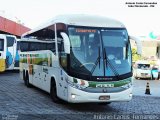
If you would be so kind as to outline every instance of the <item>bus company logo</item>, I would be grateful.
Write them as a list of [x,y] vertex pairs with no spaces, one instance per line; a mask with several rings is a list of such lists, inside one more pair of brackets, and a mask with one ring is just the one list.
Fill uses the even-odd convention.
[[96,84],[96,88],[107,88],[110,87],[108,88],[114,87],[114,84]]
[[101,90],[105,93],[107,93],[107,89],[105,89]]

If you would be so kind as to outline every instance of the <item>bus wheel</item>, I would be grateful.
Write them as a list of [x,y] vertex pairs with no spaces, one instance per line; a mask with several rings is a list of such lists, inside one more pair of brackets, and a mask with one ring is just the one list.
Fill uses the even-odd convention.
[[151,75],[151,80],[154,80],[153,75]]
[[27,79],[25,73],[24,75],[23,79],[24,77],[24,83],[26,87],[27,85]]
[[25,82],[25,71],[23,69],[23,79]]
[[25,84],[27,87],[31,87],[31,84],[29,82],[29,75],[27,71],[26,73],[25,80]]
[[135,76],[135,79],[137,79],[139,78]]
[[51,99],[54,101],[52,102],[59,103],[60,103],[60,100],[57,95],[57,92],[55,80],[52,80],[51,83],[50,93]]

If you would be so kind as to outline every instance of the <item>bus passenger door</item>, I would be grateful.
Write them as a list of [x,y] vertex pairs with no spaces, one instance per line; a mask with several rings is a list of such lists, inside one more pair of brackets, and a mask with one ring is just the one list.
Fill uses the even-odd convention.
[[59,89],[58,92],[61,98],[65,99],[63,100],[68,100],[68,87],[66,81],[67,77],[63,69],[59,68],[58,70],[58,74],[59,72],[57,79],[58,77],[58,85]]
[[49,69],[51,69],[47,66],[43,66],[42,69],[42,79],[41,77],[42,81],[42,86],[43,90],[48,91],[46,92],[50,92],[50,82]]
[[6,68],[9,69],[13,69],[14,67],[14,62],[16,51],[16,41],[15,37],[10,36],[6,36],[7,43],[6,56]]
[[44,59],[42,63],[42,66],[41,71],[42,69],[41,75],[41,79],[42,89],[48,92],[50,92],[50,77],[51,79],[50,75],[52,73],[49,74],[50,71],[51,73],[52,66],[51,68],[52,64],[51,63],[52,59],[51,58],[52,54],[49,52],[43,55],[43,57]]
[[67,75],[68,76],[65,71],[67,68],[67,54],[63,52],[59,53],[60,57],[59,58],[59,65],[60,67],[58,69],[58,77],[57,75],[58,81],[59,91],[58,91],[60,96],[64,99],[67,100],[68,100],[68,85],[66,81],[68,79]]
[[34,65],[33,70],[33,74],[31,78],[32,80],[33,85],[35,85],[37,87],[42,88],[42,77],[41,79],[42,76],[41,65]]

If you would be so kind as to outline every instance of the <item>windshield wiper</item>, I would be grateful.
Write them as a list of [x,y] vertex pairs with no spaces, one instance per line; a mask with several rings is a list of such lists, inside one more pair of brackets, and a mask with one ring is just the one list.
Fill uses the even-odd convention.
[[117,71],[108,58],[106,54],[106,51],[104,47],[104,58],[106,66],[107,69],[107,62],[113,72],[119,81],[120,77],[120,76],[118,72]]
[[99,70],[100,68],[100,58],[101,60],[100,51],[100,46],[98,49],[98,56],[96,60],[95,64],[91,70],[91,76],[95,70],[98,63],[99,63]]

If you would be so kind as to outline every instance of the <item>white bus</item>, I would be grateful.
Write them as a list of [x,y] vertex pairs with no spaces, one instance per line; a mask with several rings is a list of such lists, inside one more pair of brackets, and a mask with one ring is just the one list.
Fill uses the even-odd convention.
[[19,55],[17,49],[17,40],[16,36],[4,34],[0,34],[0,72],[4,72],[5,70],[9,70],[18,69],[19,65]]
[[[64,100],[73,103],[96,102],[103,103],[107,104],[114,101],[127,101],[131,100],[132,96],[132,69],[131,48],[128,34],[125,26],[121,23],[115,20],[97,16],[77,15],[62,15],[64,16],[59,16],[43,25],[30,31],[26,33],[22,36],[22,41],[24,39],[30,41],[30,47],[24,51],[21,52],[20,57],[20,77],[25,81],[25,85],[28,86],[33,85],[45,91],[49,92],[54,102],[59,102],[60,100]],[[48,43],[48,41],[53,41],[52,47],[40,47]],[[38,41],[46,41],[43,44]],[[34,41],[37,41],[35,44]]]

